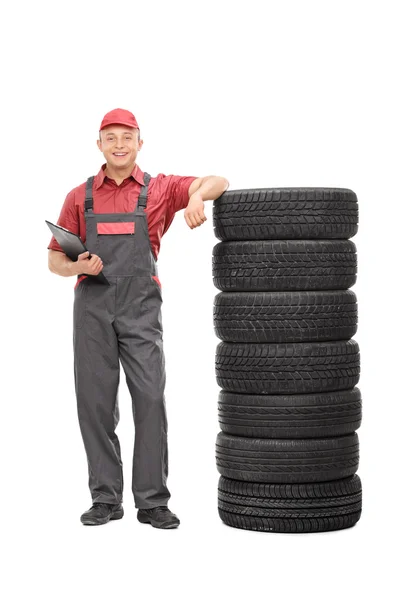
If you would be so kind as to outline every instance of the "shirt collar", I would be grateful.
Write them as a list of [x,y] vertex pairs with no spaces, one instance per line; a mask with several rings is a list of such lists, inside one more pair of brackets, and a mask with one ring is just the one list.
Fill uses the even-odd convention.
[[[105,173],[105,169],[108,163],[104,163],[101,167],[98,173],[95,177],[93,187],[97,190],[103,183],[106,176]],[[144,174],[141,170],[137,164],[135,164],[130,176],[141,185],[144,185]]]

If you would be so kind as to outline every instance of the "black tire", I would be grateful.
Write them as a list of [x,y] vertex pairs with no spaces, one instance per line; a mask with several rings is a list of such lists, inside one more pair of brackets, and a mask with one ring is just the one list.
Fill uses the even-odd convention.
[[354,526],[360,518],[362,509],[362,491],[361,480],[357,474],[346,478],[322,483],[294,484],[265,484],[237,481],[221,476],[218,483],[218,512],[223,522],[230,526],[244,529],[282,533],[307,533],[337,530]]
[[226,391],[251,394],[299,394],[335,391],[353,388],[358,383],[360,374],[360,359],[358,343],[354,340],[345,341],[291,343],[281,344],[253,344],[220,342],[216,347],[215,368],[217,384]]
[[213,311],[215,336],[226,342],[267,343],[342,340],[353,338],[357,331],[357,297],[351,289],[330,291],[257,292],[220,292],[215,296]]
[[223,193],[213,205],[213,223],[215,236],[222,241],[234,240],[342,238],[347,239],[355,235],[358,227],[358,205],[356,193],[348,189],[336,188],[263,188],[243,190],[229,190]]
[[344,478],[354,475],[358,469],[359,459],[359,446],[357,433],[337,437],[313,439],[262,439],[233,436],[219,431],[216,442],[216,462],[218,472],[225,477],[236,480],[271,483],[288,483],[321,482]]
[[360,427],[362,418],[362,405],[361,394],[358,388],[348,390],[316,394],[280,395],[268,395],[236,394],[220,390],[218,400],[218,417],[220,428],[225,433],[239,436],[259,438],[275,438],[286,439],[330,437],[344,435],[355,431]]
[[261,241],[243,241],[219,242],[213,247],[212,266],[214,286],[223,291],[274,291],[297,290],[326,290],[347,289],[356,283],[357,261],[355,244],[349,240],[263,240]]

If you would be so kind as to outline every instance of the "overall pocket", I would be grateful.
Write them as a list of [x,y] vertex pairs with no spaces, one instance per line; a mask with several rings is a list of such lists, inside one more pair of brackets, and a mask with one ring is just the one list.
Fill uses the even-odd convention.
[[81,275],[78,279],[74,287],[74,289],[76,289],[82,280],[88,277],[87,275]]
[[135,221],[130,219],[126,221],[120,220],[120,216],[117,213],[113,215],[104,214],[98,215],[99,220],[96,223],[96,241],[93,253],[98,255],[102,260],[105,271],[111,268],[114,276],[122,276],[126,275],[130,265],[134,265],[136,261],[136,234]]
[[74,329],[79,329],[83,326],[85,318],[86,308],[86,301],[88,286],[88,275],[82,275],[77,281],[74,287],[73,319],[73,325]]
[[161,283],[157,275],[153,275],[151,276],[153,280],[153,282],[154,280],[161,291],[162,288]]
[[162,312],[161,312],[163,300],[162,295],[160,279],[155,275],[149,275],[148,287],[145,304],[146,306],[146,310],[145,314],[148,322],[151,325],[152,331],[162,338],[163,331],[162,316]]

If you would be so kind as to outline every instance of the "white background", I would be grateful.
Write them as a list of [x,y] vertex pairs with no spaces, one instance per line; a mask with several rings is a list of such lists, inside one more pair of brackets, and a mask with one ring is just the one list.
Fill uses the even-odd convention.
[[[398,309],[399,97],[398,84],[399,22],[396,2],[319,1],[169,2],[20,2],[3,12],[1,144],[2,160],[2,244],[3,248],[2,339],[2,541],[6,554],[3,598],[79,599],[240,598],[247,597],[313,598],[394,597],[398,525],[399,478]],[[164,347],[166,356],[171,508],[182,519],[180,529],[165,532],[138,523],[130,486],[134,429],[128,391],[121,371],[120,401],[121,421],[117,430],[122,446],[125,482],[125,519],[99,527],[83,527],[78,518],[90,505],[86,459],[77,420],[72,363],[72,310],[74,278],[57,277],[46,268],[50,234],[43,220],[56,221],[66,194],[99,169],[104,158],[95,145],[100,122],[106,112],[119,106],[132,111],[138,119],[144,144],[136,162],[149,173],[227,177],[231,189],[288,186],[350,187],[359,198],[358,275],[359,329],[355,338],[360,345],[363,422],[359,432],[361,456],[359,472],[363,485],[363,514],[355,528],[331,533],[295,535],[250,532],[224,526],[217,513],[217,473],[213,448],[218,428],[214,362],[217,340],[213,328],[213,298],[218,292],[212,283],[211,262],[213,244],[212,201],[206,202],[207,223],[191,231],[180,210],[163,240],[158,265],[163,288]]]

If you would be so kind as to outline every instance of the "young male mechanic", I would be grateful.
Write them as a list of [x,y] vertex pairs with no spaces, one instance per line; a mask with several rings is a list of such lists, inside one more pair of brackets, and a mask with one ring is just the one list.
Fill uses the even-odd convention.
[[[204,200],[216,200],[230,185],[224,177],[210,176],[201,178],[159,174],[155,178],[142,171],[135,161],[143,145],[135,115],[124,109],[114,109],[105,115],[101,123],[97,144],[106,161],[95,176],[70,191],[65,200],[57,223],[80,236],[90,252],[82,253],[76,262],[70,260],[52,236],[49,248],[49,270],[61,276],[77,276],[74,292],[73,321],[74,374],[79,424],[87,457],[92,507],[81,515],[81,522],[86,525],[99,525],[123,516],[123,474],[119,440],[115,432],[119,420],[118,393],[121,360],[132,401],[135,435],[132,476],[132,488],[138,520],[158,528],[176,528],[181,521],[167,506],[170,495],[167,485],[168,468],[167,423],[164,391],[165,385],[165,370],[161,308],[163,300],[157,266],[161,238],[169,228],[177,211],[185,209],[184,215],[187,225],[192,229],[204,223]],[[103,272],[110,285],[99,283],[95,276]]]

